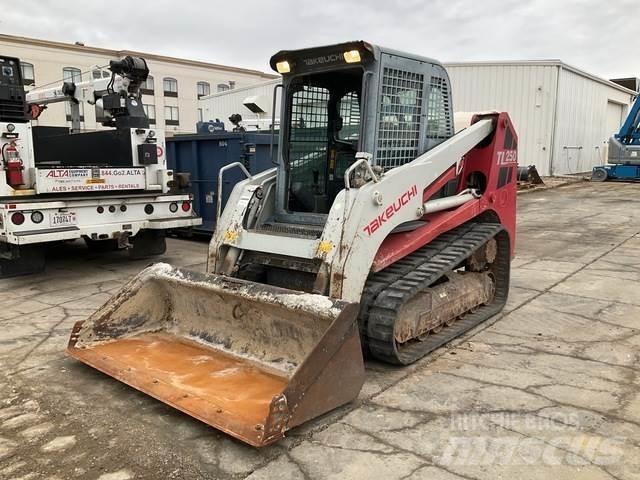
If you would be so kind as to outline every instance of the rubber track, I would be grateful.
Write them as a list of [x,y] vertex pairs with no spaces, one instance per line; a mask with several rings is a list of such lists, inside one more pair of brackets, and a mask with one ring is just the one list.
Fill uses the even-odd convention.
[[[409,364],[467,331],[499,312],[503,308],[508,294],[510,257],[508,237],[502,225],[493,223],[467,223],[440,236],[428,244],[381,271],[371,275],[365,286],[360,317],[360,328],[365,350],[378,359],[393,364]],[[443,328],[438,334],[430,334],[424,341],[417,341],[404,344],[399,350],[395,341],[394,330],[397,313],[404,304],[420,292],[428,288],[446,273],[456,268],[475,251],[495,236],[498,243],[498,256],[494,264],[494,273],[496,280],[496,290],[493,302],[465,315],[451,326]]]

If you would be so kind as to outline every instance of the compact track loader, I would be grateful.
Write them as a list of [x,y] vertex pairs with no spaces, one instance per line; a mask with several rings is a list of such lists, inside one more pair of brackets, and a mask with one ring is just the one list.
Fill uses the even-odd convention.
[[454,135],[450,85],[447,73],[437,61],[383,48],[359,41],[318,48],[279,52],[271,58],[271,66],[283,76],[280,138],[277,167],[237,183],[219,221],[209,249],[207,274],[203,275],[157,264],[145,269],[90,318],[74,326],[67,352],[74,357],[253,446],[268,445],[284,436],[285,431],[356,398],[365,379],[363,354],[394,364],[410,364],[502,310],[508,294],[510,261],[514,249],[517,163],[517,136],[507,113],[474,114],[469,126]]

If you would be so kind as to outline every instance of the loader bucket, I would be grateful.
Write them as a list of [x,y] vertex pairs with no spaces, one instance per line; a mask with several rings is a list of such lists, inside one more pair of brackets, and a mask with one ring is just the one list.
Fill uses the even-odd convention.
[[156,264],[142,271],[88,319],[75,324],[67,350],[69,355],[212,426],[254,446],[264,446],[281,438],[287,430],[352,400],[358,395],[364,380],[364,367],[357,326],[358,305],[329,298],[216,275],[204,275],[173,268],[166,264]]

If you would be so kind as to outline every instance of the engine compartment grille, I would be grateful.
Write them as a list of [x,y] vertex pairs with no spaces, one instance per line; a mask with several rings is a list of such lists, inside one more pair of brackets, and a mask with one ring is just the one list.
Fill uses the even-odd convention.
[[317,239],[321,237],[323,230],[323,226],[303,225],[289,223],[275,222],[268,222],[270,223],[265,223],[256,227],[256,231],[268,232],[271,233]]
[[424,74],[392,68],[384,67],[379,109],[379,118],[378,135],[376,155],[377,163],[387,170],[408,163],[417,157],[420,141],[421,119],[423,108]]

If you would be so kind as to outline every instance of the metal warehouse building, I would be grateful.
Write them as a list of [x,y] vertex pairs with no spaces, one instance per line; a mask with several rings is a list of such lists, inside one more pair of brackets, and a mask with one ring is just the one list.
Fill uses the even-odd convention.
[[[541,175],[558,175],[587,172],[595,165],[606,163],[608,138],[618,129],[625,117],[636,92],[556,60],[541,61],[495,62],[470,62],[445,64],[451,78],[454,111],[466,111],[503,110],[509,112],[516,126],[519,137],[519,164],[524,165],[535,165]],[[248,125],[261,123],[264,129],[270,122],[274,87],[280,82],[276,80],[205,97],[200,102],[201,114],[204,119],[220,118],[225,121],[233,113],[240,113]],[[260,113],[254,113],[256,104],[260,104]]]
[[619,128],[627,113],[635,92],[566,64],[558,60],[543,61],[451,63],[445,65],[451,79],[454,111],[477,111],[494,109],[508,111],[514,122],[519,136],[519,164],[524,165],[535,165],[541,175],[559,175],[590,171],[593,166],[606,162],[606,148],[609,137]]
[[[251,86],[247,86],[224,92],[212,94],[199,100],[198,117],[205,120],[214,120],[218,119],[225,122],[227,129],[232,128],[228,121],[229,116],[236,113],[242,114],[243,124],[248,127],[260,126],[262,128],[269,128],[272,117],[273,100],[274,88],[281,83],[279,77],[278,79],[257,83]],[[279,102],[276,106],[276,123],[278,120],[280,106]],[[278,94],[278,101],[280,100],[281,90]],[[257,112],[258,108],[263,112]]]

